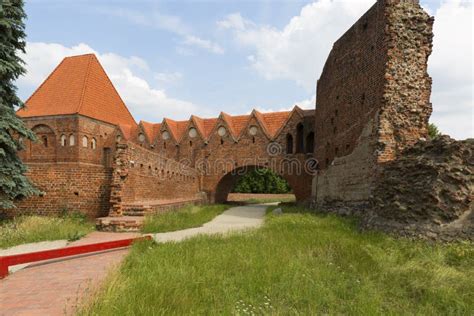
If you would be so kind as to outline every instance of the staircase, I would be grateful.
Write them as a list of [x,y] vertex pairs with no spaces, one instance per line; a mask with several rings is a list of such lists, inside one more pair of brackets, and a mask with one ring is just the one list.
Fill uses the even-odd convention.
[[110,216],[98,218],[96,220],[96,225],[97,229],[103,231],[126,232],[140,232],[145,216],[172,211],[189,204],[201,204],[205,201],[202,196],[202,195],[190,198],[185,198],[161,200],[155,200],[139,201],[123,203],[122,208],[122,216]]

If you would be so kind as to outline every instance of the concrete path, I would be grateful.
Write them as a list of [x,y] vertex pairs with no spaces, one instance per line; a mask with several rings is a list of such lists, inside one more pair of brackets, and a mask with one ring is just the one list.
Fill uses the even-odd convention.
[[250,205],[248,206],[244,206],[234,207],[229,209],[209,222],[200,227],[171,232],[154,234],[153,237],[157,242],[164,242],[175,241],[175,242],[201,234],[205,234],[209,235],[226,233],[236,231],[246,230],[246,229],[259,227],[263,222],[267,205]]
[[[35,264],[15,273],[0,281],[0,316],[19,315],[72,315],[84,298],[101,284],[107,275],[108,271],[119,264],[128,252],[127,248],[88,255],[84,255],[60,260],[52,260]],[[257,227],[262,225],[267,205],[253,205],[247,206],[234,207],[226,211],[201,227],[166,233],[153,234],[154,239],[159,242],[178,241],[201,234],[220,234],[235,231],[239,231]],[[80,240],[67,245],[72,246],[130,238],[138,236],[134,233],[117,233],[95,232]]]

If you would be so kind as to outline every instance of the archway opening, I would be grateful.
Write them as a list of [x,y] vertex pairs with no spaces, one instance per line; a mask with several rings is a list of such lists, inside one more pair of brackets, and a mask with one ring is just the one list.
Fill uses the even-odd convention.
[[215,202],[221,203],[225,202],[243,204],[267,203],[274,202],[292,202],[296,200],[291,186],[285,177],[278,174],[267,168],[258,166],[247,166],[232,170],[221,178],[217,185],[215,193]]

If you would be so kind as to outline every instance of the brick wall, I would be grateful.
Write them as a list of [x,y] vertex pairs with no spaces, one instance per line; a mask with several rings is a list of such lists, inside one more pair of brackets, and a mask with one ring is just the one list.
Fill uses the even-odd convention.
[[111,170],[99,165],[66,162],[64,163],[29,163],[27,175],[37,188],[44,192],[44,194],[15,202],[16,208],[13,209],[0,211],[8,217],[15,215],[25,214],[58,215],[65,211],[78,211],[87,215],[88,217],[93,218],[106,215],[109,207]]
[[316,134],[316,146],[315,155],[320,163],[321,170],[313,181],[313,196],[319,205],[332,201],[362,202],[368,200],[372,192],[375,178],[380,171],[383,162],[395,159],[405,148],[412,145],[421,138],[427,136],[427,126],[431,108],[429,101],[431,80],[427,73],[427,59],[431,51],[432,29],[432,20],[414,0],[379,0],[335,43],[329,55],[317,85],[317,105],[315,118]]
[[118,144],[113,166],[113,178],[111,186],[111,215],[120,215],[122,212],[122,207],[124,203],[138,202],[137,203],[156,200],[160,200],[197,197],[200,191],[199,178],[199,174],[193,169],[173,160],[165,158],[158,154],[131,142],[123,142]]

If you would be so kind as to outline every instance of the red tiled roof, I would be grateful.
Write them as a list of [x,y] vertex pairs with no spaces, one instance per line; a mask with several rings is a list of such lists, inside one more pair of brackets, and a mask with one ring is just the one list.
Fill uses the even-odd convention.
[[[16,112],[20,117],[31,117],[53,115],[79,114],[119,126],[121,132],[127,140],[137,136],[139,128],[102,67],[93,53],[79,56],[68,57],[64,59],[25,103],[27,107]],[[175,140],[180,141],[191,121],[192,121],[204,139],[208,139],[219,119],[224,120],[233,136],[237,139],[247,125],[252,116],[256,118],[264,132],[269,137],[273,139],[289,118],[292,112],[296,112],[304,116],[314,115],[315,110],[303,110],[296,105],[292,111],[261,113],[255,110],[249,115],[233,116],[222,112],[219,118],[202,118],[195,116],[191,116],[190,120],[182,121],[177,121],[170,119],[164,119],[162,123],[157,124],[141,121],[140,125],[150,142],[154,142],[159,135],[162,124],[166,125]]]
[[17,113],[20,117],[31,117],[53,115],[79,114],[99,120],[117,125],[136,125],[136,123],[94,54],[87,54],[78,56],[66,57],[47,78],[26,102],[26,108],[18,110]]
[[232,118],[234,129],[238,138],[240,135],[242,131],[247,125],[251,117],[251,115],[241,115],[237,116],[233,116]]
[[174,139],[178,142],[180,141],[184,133],[189,122],[190,121],[175,121],[171,119],[167,118],[166,118],[162,121],[168,126],[171,133]]
[[263,124],[265,125],[270,137],[274,137],[275,135],[279,130],[285,123],[289,117],[292,112],[290,111],[285,111],[283,112],[279,112],[261,113],[261,115],[263,119]]
[[121,133],[126,140],[130,140],[133,134],[135,133],[137,125],[129,126],[131,125],[118,124],[120,125],[118,125],[121,132]]
[[153,142],[154,138],[154,125],[155,124],[144,121],[140,121],[140,125],[142,126],[143,130],[145,133],[147,137],[150,142]]
[[246,115],[232,116],[223,112],[221,112],[221,116],[228,126],[230,130],[230,131],[235,138],[239,137],[241,132],[245,127],[247,124],[251,116],[250,115]]

